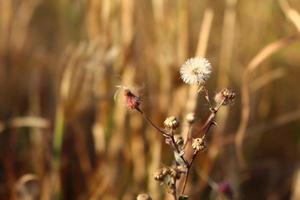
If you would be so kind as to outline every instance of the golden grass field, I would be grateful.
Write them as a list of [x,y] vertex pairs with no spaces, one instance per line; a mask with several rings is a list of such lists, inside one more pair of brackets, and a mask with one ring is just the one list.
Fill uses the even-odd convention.
[[[190,57],[206,57],[212,64],[212,75],[206,83],[210,99],[223,88],[228,88],[235,92],[235,103],[220,109],[215,118],[217,125],[211,128],[207,134],[207,150],[199,154],[191,167],[185,193],[191,199],[228,199],[263,200],[300,199],[300,0],[225,0],[221,1],[197,0],[0,0],[0,199],[27,200],[35,199],[50,200],[54,199],[107,200],[121,199],[128,200],[136,199],[139,193],[148,193],[154,200],[174,198],[153,177],[154,172],[159,168],[172,164],[174,160],[172,150],[165,142],[163,137],[137,112],[126,108],[122,87],[126,86],[142,99],[141,106],[144,112],[157,126],[162,127],[165,119],[172,115],[177,116],[181,123],[178,134],[185,134],[187,128],[185,118],[190,111],[195,113],[194,132],[199,132],[209,116],[210,110],[204,94],[181,80],[179,71],[182,64]],[[232,197],[226,197],[218,189],[221,184],[227,184],[232,190]]]

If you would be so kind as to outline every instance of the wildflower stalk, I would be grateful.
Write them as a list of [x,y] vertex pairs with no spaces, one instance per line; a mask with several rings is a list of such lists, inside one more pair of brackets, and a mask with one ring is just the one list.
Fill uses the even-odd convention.
[[[212,106],[208,91],[204,83],[209,78],[211,71],[211,64],[204,58],[193,58],[187,60],[181,68],[180,71],[181,77],[184,82],[191,85],[196,85],[198,88],[198,92],[204,91],[206,101],[208,102],[210,113],[208,117],[198,133],[198,135],[202,134],[202,138],[193,138],[191,135],[192,127],[195,119],[194,117],[194,113],[189,113],[186,118],[187,119],[188,127],[187,134],[185,139],[179,138],[175,140],[174,132],[179,126],[179,120],[173,116],[168,117],[164,122],[164,127],[163,129],[153,123],[151,119],[140,109],[141,99],[140,97],[133,94],[129,89],[124,87],[124,92],[128,108],[138,111],[149,124],[165,137],[166,143],[173,147],[176,164],[176,166],[161,169],[156,173],[154,175],[155,180],[160,181],[161,183],[166,185],[174,200],[177,200],[177,190],[182,184],[180,200],[182,198],[188,198],[182,194],[184,194],[191,168],[198,154],[206,149],[207,147],[205,139],[208,132],[212,126],[216,124],[215,119],[217,113],[221,106],[230,104],[235,97],[234,93],[227,89],[222,90],[214,97],[215,107]],[[181,174],[185,174],[185,176],[181,176]]]

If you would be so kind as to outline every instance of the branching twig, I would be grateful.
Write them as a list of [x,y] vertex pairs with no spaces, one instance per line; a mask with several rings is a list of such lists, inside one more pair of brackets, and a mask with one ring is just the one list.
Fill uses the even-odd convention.
[[186,165],[188,165],[188,163],[181,153],[178,147],[178,145],[177,145],[173,134],[168,133],[164,130],[155,125],[150,118],[148,118],[145,114],[140,108],[136,108],[137,111],[141,114],[142,114],[143,118],[153,127],[158,131],[167,139],[167,138],[171,139],[172,145],[173,146],[175,150]]
[[[224,101],[223,99],[215,108],[210,109],[211,113],[207,119],[205,123],[202,127],[201,129],[204,134],[203,135],[201,139],[204,140],[208,132],[212,126],[213,125],[215,124],[215,121],[214,121],[216,114],[222,105],[223,105]],[[191,168],[194,161],[199,151],[195,152],[194,152],[190,162],[187,166],[187,172],[184,180],[182,189],[181,194],[184,194],[185,189],[187,182],[190,171],[190,167]]]

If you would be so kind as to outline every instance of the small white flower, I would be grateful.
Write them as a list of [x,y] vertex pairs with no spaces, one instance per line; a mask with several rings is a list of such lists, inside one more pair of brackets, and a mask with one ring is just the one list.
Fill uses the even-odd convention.
[[210,75],[212,66],[208,60],[204,58],[194,57],[196,58],[191,58],[189,59],[181,66],[180,71],[181,77],[184,82],[191,85],[202,85],[206,82]]

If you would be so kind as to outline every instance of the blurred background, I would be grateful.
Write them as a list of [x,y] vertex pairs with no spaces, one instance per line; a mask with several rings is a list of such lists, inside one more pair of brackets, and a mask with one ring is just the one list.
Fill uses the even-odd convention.
[[171,115],[178,116],[183,123],[188,110],[196,113],[195,129],[204,122],[209,113],[208,106],[202,94],[190,94],[191,89],[180,80],[179,69],[186,59],[195,56],[204,56],[212,63],[213,72],[207,86],[211,97],[223,88],[228,87],[236,92],[237,99],[233,105],[222,108],[217,117],[218,125],[210,131],[207,151],[201,154],[194,164],[186,191],[192,199],[216,199],[213,184],[225,184],[231,187],[235,199],[300,199],[300,92],[299,88],[300,68],[300,0],[220,0],[216,1],[202,0],[0,0],[0,199],[135,199],[137,194],[144,192],[149,193],[153,199],[166,199],[165,191],[153,178],[153,171],[165,165],[171,165],[173,158],[172,152],[159,134],[145,122],[137,112],[127,110],[122,98],[122,93],[116,93],[118,84],[127,86],[143,98],[142,108],[157,125],[161,126],[165,118]]

